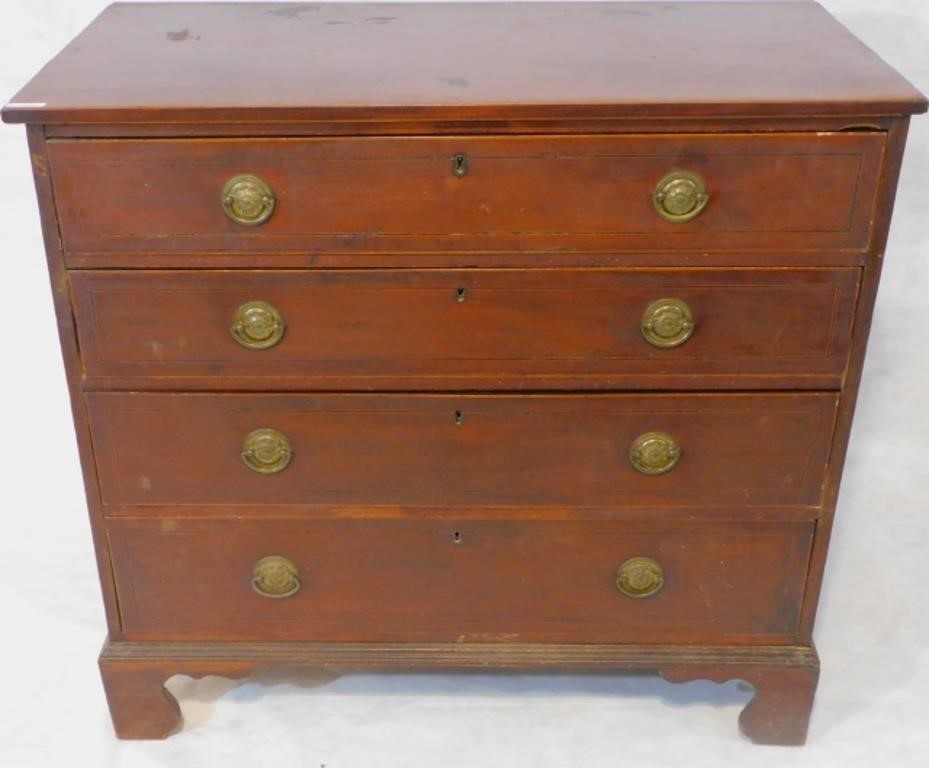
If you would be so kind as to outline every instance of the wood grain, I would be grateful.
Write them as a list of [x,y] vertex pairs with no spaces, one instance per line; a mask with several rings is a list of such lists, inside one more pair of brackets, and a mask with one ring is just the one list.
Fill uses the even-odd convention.
[[[5,108],[3,120],[26,123],[109,631],[100,665],[116,732],[123,738],[162,738],[180,725],[180,711],[163,684],[171,674],[246,676],[268,669],[651,669],[672,681],[745,679],[757,689],[739,723],[759,743],[799,744],[806,736],[819,667],[811,636],[910,115],[927,110],[926,98],[813,3],[670,3],[334,5],[145,3],[113,5]],[[670,169],[696,170],[708,181],[712,200],[701,218],[682,226],[661,221],[650,202],[655,183]],[[644,346],[637,325],[645,303],[673,293],[694,306],[698,331],[683,348],[663,352]],[[246,230],[224,218],[218,194],[231,174],[265,175],[277,192],[278,208],[267,226]],[[280,304],[289,325],[282,345],[258,354],[233,346],[228,330],[236,306],[254,297]],[[296,452],[285,473],[259,477],[239,457],[243,435],[260,426],[286,431]],[[652,429],[672,433],[684,448],[681,462],[667,475],[645,478],[627,463],[631,439]],[[303,588],[288,600],[261,599],[250,586],[252,564],[266,554],[283,554],[297,561]],[[616,569],[633,555],[657,558],[665,569],[665,588],[648,600],[629,600],[615,590]],[[465,178],[450,173],[457,152],[470,160]]]
[[750,683],[755,688],[755,696],[740,714],[739,725],[742,733],[756,743],[785,746],[800,746],[805,744],[819,676],[819,662],[815,657],[804,664],[782,665],[757,665],[732,668],[724,665],[685,665],[662,668],[660,675],[671,682],[686,682],[696,679],[707,679],[720,683],[732,679],[735,674]]
[[705,678],[719,682],[734,679],[746,680],[756,689],[756,695],[739,718],[744,735],[760,743],[794,745],[804,742],[819,670],[819,659],[813,647],[731,645],[697,646],[483,643],[426,644],[422,643],[174,643],[108,642],[100,655],[100,665],[117,735],[129,739],[162,739],[182,726],[180,712],[172,695],[164,688],[164,682],[175,673],[199,677],[216,675],[237,679],[252,676],[259,680],[271,669],[286,669],[299,673],[429,669],[462,670],[514,669],[522,674],[568,670],[607,672],[656,671],[671,682]]
[[[453,506],[672,506],[819,505],[837,398],[833,393],[734,395],[596,395],[562,396],[190,394],[100,393],[86,394],[94,434],[101,491],[106,505],[216,504],[330,506],[350,505]],[[239,458],[245,436],[258,428],[273,428],[287,435],[294,453],[289,466],[277,475],[259,475]],[[659,476],[645,476],[630,466],[628,448],[640,434],[663,431],[677,439],[683,454],[674,470]]]
[[77,445],[93,541],[109,636],[118,640],[121,630],[119,611],[110,564],[110,554],[102,524],[102,507],[92,443],[92,435],[82,394],[82,364],[70,295],[69,276],[63,261],[54,203],[54,194],[49,168],[46,140],[41,126],[27,126],[27,137],[41,223],[48,272]]
[[[843,380],[859,270],[691,270],[597,270],[309,271],[74,271],[70,279],[88,389],[266,389],[271,379],[275,389],[367,390],[546,389],[741,389],[758,388],[839,389]],[[669,296],[686,301],[695,315],[696,332],[682,347],[657,350],[642,337],[642,313],[653,301]],[[254,299],[270,302],[285,317],[285,338],[271,350],[250,350],[236,342],[229,330],[239,306]]]
[[[796,629],[813,527],[810,523],[643,523],[481,520],[377,520],[269,521],[245,517],[225,520],[143,519],[110,520],[108,528],[126,637],[131,640],[219,640],[497,642],[695,643],[716,642],[789,643]],[[251,589],[252,567],[261,557],[274,554],[290,558],[300,569],[301,590],[289,599],[267,599]],[[629,599],[614,586],[617,570],[627,559],[641,556],[657,559],[665,571],[665,587],[651,598]]]
[[823,485],[824,511],[823,519],[818,523],[816,540],[811,561],[811,575],[804,606],[803,621],[804,638],[811,640],[825,570],[826,560],[852,427],[882,270],[909,125],[909,120],[901,120],[888,135],[888,145],[882,170],[879,201],[875,214],[875,228],[868,259],[863,271],[850,354],[847,382],[840,398],[833,440],[832,459]]
[[44,127],[49,138],[145,138],[192,137],[225,138],[233,137],[344,136],[535,135],[568,134],[665,134],[671,131],[687,134],[700,133],[836,132],[889,131],[897,118],[889,115],[866,114],[826,115],[798,115],[791,116],[763,117],[756,116],[699,118],[683,116],[659,118],[599,115],[538,119],[499,118],[466,121],[445,119],[391,120],[356,120],[331,117],[325,121],[267,122],[255,123],[121,123],[115,124],[83,123],[49,124]]
[[866,252],[854,250],[762,250],[763,241],[758,241],[754,250],[696,250],[678,244],[674,250],[667,250],[675,243],[666,241],[662,250],[604,250],[600,247],[566,250],[497,251],[489,244],[488,249],[403,251],[354,251],[198,252],[178,253],[166,251],[140,253],[127,252],[64,253],[64,263],[71,270],[100,269],[119,269],[176,270],[180,268],[205,270],[248,269],[300,270],[307,269],[468,269],[644,268],[719,267],[736,269],[783,267],[852,268],[860,270],[867,259]]
[[[772,249],[863,249],[868,242],[883,140],[879,132],[835,134],[785,134],[614,136],[227,139],[191,140],[52,141],[50,150],[62,238],[67,252],[167,252],[346,251],[656,249],[676,248],[737,250]],[[699,218],[683,224],[666,222],[655,212],[652,195],[660,179],[676,168],[700,173],[710,190],[710,203]],[[258,174],[274,189],[278,202],[271,220],[254,228],[228,220],[219,202],[225,182],[240,173]],[[469,173],[461,179],[453,174],[453,158],[460,153],[468,156]]]
[[815,3],[760,2],[733,4],[667,2],[645,6],[639,3],[337,4],[236,3],[112,5],[3,110],[6,121],[138,123],[305,121],[338,117],[359,120],[430,118],[478,120],[543,119],[555,116],[759,116],[853,114],[907,114],[926,110],[926,98]]

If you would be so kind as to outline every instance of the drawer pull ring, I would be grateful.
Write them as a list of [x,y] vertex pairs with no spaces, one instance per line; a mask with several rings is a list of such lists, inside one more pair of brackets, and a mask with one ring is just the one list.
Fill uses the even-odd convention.
[[645,557],[634,557],[624,562],[619,568],[616,578],[616,585],[620,592],[626,596],[635,599],[643,599],[657,594],[664,587],[664,578],[662,566],[655,560]]
[[258,559],[253,568],[252,584],[254,591],[263,597],[279,599],[290,597],[298,592],[301,586],[299,578],[299,572],[295,564],[287,558],[276,555],[272,555]]
[[674,171],[665,176],[658,184],[653,194],[653,203],[658,214],[667,221],[674,223],[683,223],[693,220],[701,214],[709,202],[709,193],[703,179],[697,174],[686,171]]
[[270,186],[262,179],[253,175],[243,174],[231,178],[225,185],[222,192],[222,202],[223,210],[230,219],[238,224],[246,226],[256,226],[267,222],[271,217],[274,211],[276,203],[276,197]]
[[242,460],[249,469],[261,474],[274,474],[283,471],[289,464],[293,454],[290,442],[281,432],[269,428],[255,429],[245,437],[241,454]]
[[687,303],[675,298],[663,298],[652,303],[648,306],[643,314],[641,322],[641,331],[646,341],[656,348],[667,349],[677,347],[685,343],[693,334],[695,327],[692,311]]
[[649,432],[641,435],[631,444],[629,451],[629,459],[633,467],[641,473],[649,475],[658,475],[668,472],[677,464],[681,454],[681,449],[677,442],[670,436],[661,432]]
[[259,350],[271,348],[280,342],[285,332],[285,323],[281,314],[275,307],[263,301],[250,301],[237,308],[231,330],[232,336],[242,347]]

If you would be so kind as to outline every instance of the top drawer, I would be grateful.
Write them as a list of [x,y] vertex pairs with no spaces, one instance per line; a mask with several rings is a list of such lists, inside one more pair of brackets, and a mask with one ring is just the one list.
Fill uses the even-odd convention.
[[456,250],[472,252],[539,251],[865,249],[868,245],[884,137],[882,133],[482,137],[110,140],[61,140],[48,143],[64,248],[74,254],[141,253],[297,253]]

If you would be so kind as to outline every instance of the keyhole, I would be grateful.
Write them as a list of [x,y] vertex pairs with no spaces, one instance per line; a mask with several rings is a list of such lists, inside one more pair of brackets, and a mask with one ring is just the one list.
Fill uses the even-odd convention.
[[458,287],[456,290],[456,299],[458,303],[464,303],[466,299],[467,290],[463,287]]
[[462,427],[464,418],[462,410],[456,410],[454,414],[456,426]]
[[456,530],[453,534],[453,543],[457,545],[458,543],[459,545],[462,541],[462,537],[460,532]]
[[456,177],[464,177],[468,172],[468,158],[463,154],[456,154],[453,159],[453,172]]

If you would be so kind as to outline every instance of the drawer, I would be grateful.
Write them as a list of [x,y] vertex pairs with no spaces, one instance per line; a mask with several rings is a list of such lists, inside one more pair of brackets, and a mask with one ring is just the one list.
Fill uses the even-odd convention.
[[788,643],[796,632],[813,532],[811,523],[693,524],[537,522],[355,519],[265,522],[247,518],[200,521],[111,519],[108,530],[123,628],[128,640],[211,639],[254,641],[352,641],[670,643]]
[[372,395],[87,393],[102,498],[109,507],[144,505],[242,505],[269,509],[274,505],[387,507],[504,506],[567,507],[819,505],[837,400],[834,393],[611,395]]
[[842,385],[860,271],[853,269],[664,270],[224,271],[80,271],[71,273],[74,308],[88,387],[235,389],[411,389],[750,388],[837,389]]
[[[71,253],[229,253],[294,252],[295,263],[309,253],[336,252],[473,250],[478,262],[482,253],[512,250],[692,250],[865,249],[868,244],[885,137],[883,133],[791,133],[785,134],[572,136],[53,140],[48,146],[64,248]],[[659,209],[678,219],[665,220]]]

